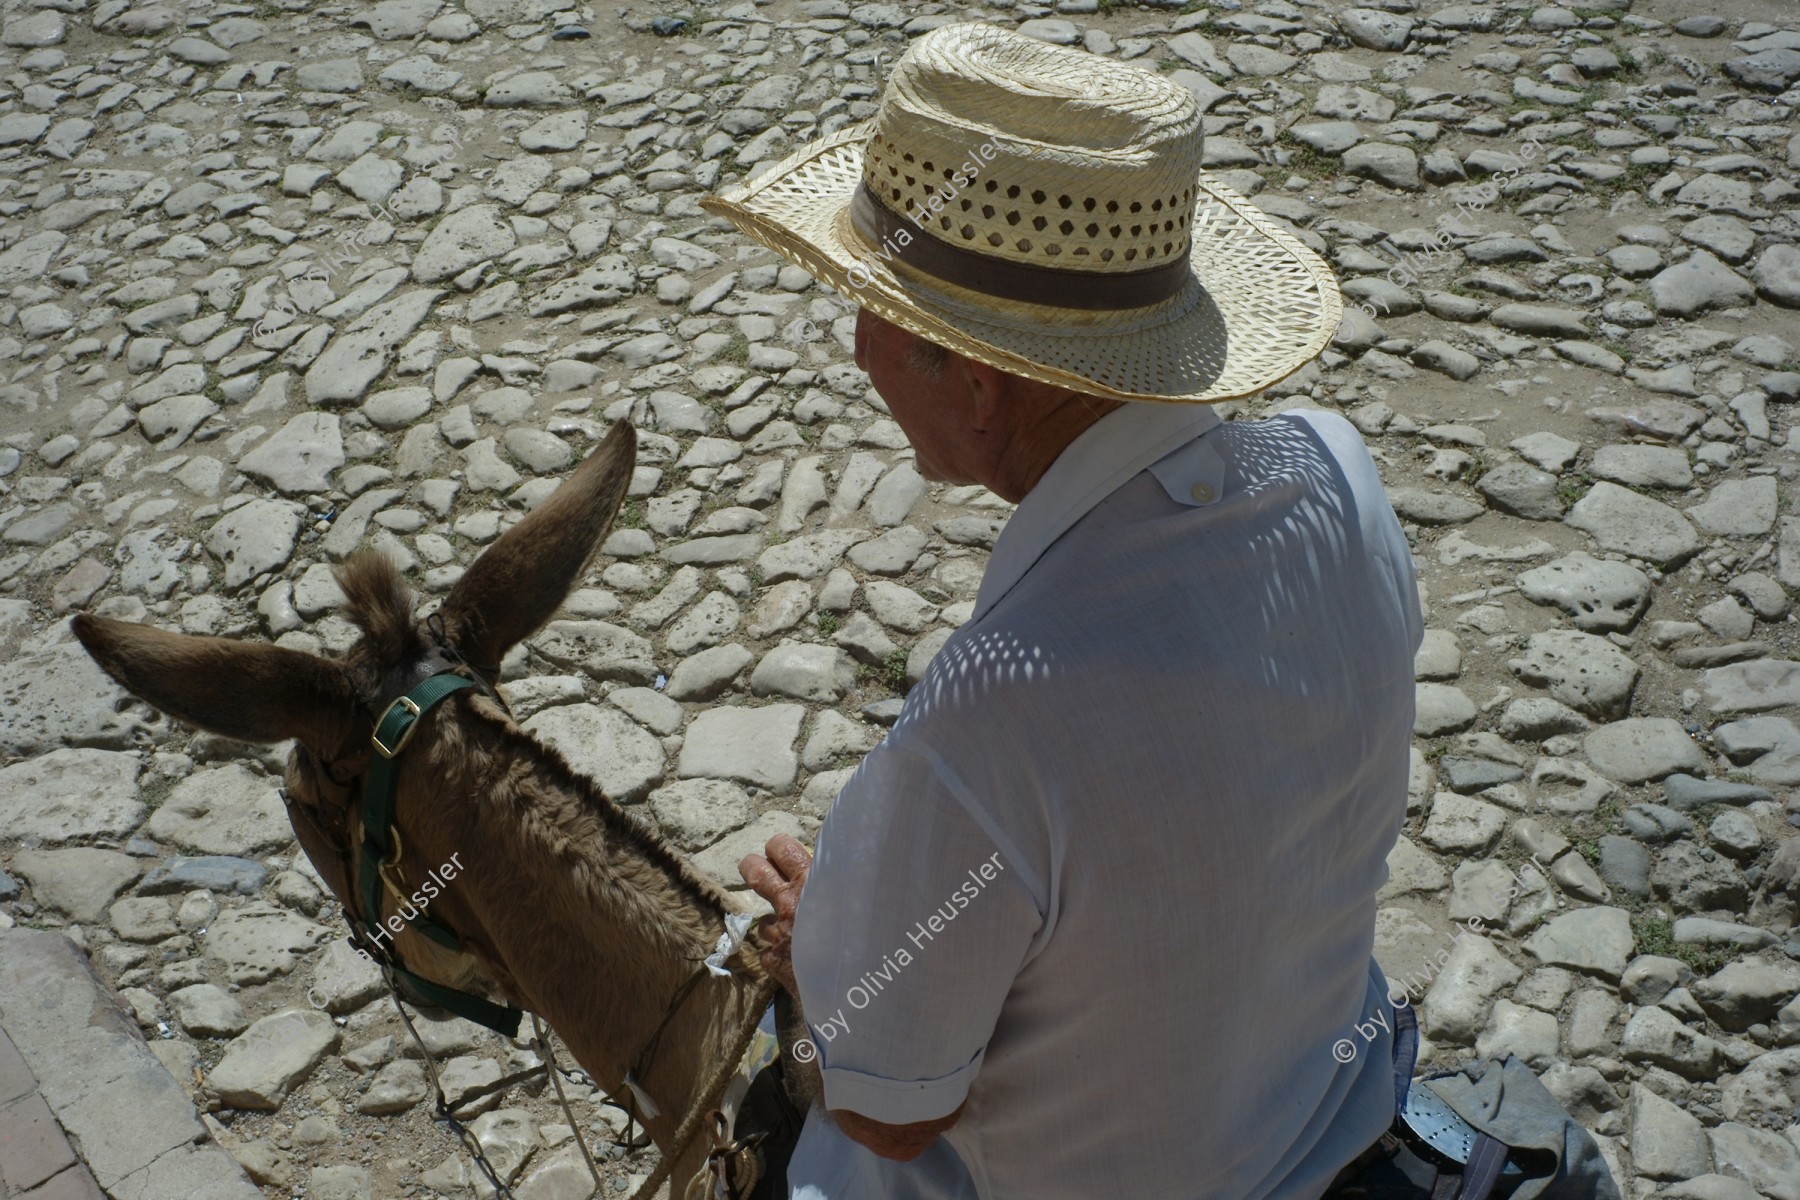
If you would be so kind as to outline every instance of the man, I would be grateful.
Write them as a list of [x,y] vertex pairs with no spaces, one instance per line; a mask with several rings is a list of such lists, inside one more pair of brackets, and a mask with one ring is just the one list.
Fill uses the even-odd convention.
[[1254,393],[1296,370],[1327,344],[1341,308],[1329,271],[1300,244],[1201,172],[1202,120],[1191,94],[1158,75],[977,24],[925,34],[897,66],[874,121],[803,150],[755,181],[705,203],[859,303],[855,357],[909,438],[927,479],[983,485],[1019,505],[994,549],[972,616],[934,660],[885,742],[865,758],[820,828],[816,861],[788,837],[745,859],[742,874],[772,905],[770,967],[801,1002],[824,1087],[788,1169],[792,1195],[813,1200],[914,1198],[1273,1197],[1314,1200],[1390,1125],[1395,1103],[1387,987],[1371,958],[1376,895],[1404,813],[1419,614],[1409,551],[1364,446],[1341,418],[1314,412],[1223,424],[1209,404]]

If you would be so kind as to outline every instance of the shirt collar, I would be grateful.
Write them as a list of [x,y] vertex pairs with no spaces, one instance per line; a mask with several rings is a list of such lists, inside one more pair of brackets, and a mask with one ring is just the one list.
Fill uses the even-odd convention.
[[1217,427],[1222,420],[1212,406],[1130,401],[1087,428],[1066,447],[1014,511],[996,543],[982,581],[971,621],[985,615],[1022,577],[1065,531],[1125,482],[1185,443]]

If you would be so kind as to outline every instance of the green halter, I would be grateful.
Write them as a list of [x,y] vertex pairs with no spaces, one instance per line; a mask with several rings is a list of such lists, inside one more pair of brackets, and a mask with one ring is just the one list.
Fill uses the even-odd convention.
[[[392,949],[392,932],[382,931],[380,900],[383,883],[403,902],[399,885],[383,873],[399,865],[403,846],[393,820],[398,787],[398,756],[406,747],[423,716],[452,693],[477,686],[471,679],[449,672],[431,676],[391,703],[380,718],[370,739],[375,753],[362,788],[363,839],[359,865],[359,889],[363,911],[363,926],[358,932],[378,951],[390,969],[429,1002],[511,1038],[518,1033],[522,1010],[449,988],[418,976],[402,966]],[[450,951],[462,951],[461,941],[453,932],[426,916],[420,907],[407,925]],[[390,948],[381,951],[378,931],[387,935]]]

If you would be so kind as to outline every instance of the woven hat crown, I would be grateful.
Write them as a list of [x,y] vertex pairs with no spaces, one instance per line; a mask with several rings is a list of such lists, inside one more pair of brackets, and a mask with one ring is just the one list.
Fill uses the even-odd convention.
[[860,307],[917,335],[1010,374],[1093,395],[1128,400],[1211,403],[1251,394],[1290,374],[1328,344],[1342,308],[1335,281],[1323,260],[1249,201],[1201,169],[1203,134],[1199,106],[1186,89],[1151,71],[1040,42],[991,25],[962,23],[923,34],[896,65],[874,116],[803,147],[749,179],[726,186],[701,204],[814,275]]
[[1157,74],[983,24],[960,24],[937,29],[915,40],[889,80],[865,150],[863,182],[878,203],[933,237],[975,254],[1040,267],[1105,274],[1133,273],[1188,257],[1203,144],[1200,110],[1189,90]]

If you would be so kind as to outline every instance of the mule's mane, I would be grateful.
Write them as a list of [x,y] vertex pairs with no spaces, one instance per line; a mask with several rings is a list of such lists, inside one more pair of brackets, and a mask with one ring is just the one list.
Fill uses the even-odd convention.
[[[530,760],[543,771],[551,785],[580,799],[582,812],[597,816],[608,834],[617,837],[623,847],[634,850],[646,862],[658,868],[681,893],[681,898],[699,907],[709,915],[721,918],[735,909],[718,883],[694,870],[657,831],[623,810],[615,801],[605,795],[592,779],[576,771],[555,748],[535,739],[501,709],[482,698],[472,698],[461,710],[490,727],[518,757]],[[666,909],[655,909],[659,915],[667,916]]]
[[[575,801],[560,813],[555,805],[536,805],[520,827],[521,835],[538,841],[546,857],[576,856],[593,868],[575,881],[600,899],[599,888],[620,864],[604,862],[606,852],[614,849],[627,867],[635,860],[650,868],[647,877],[626,879],[634,886],[620,889],[650,928],[661,930],[693,957],[710,949],[711,930],[686,928],[689,922],[662,900],[682,901],[719,922],[733,907],[720,885],[695,871],[657,832],[625,812],[587,777],[574,770],[558,751],[527,734],[500,707],[472,696],[445,709],[481,726],[505,748],[495,759],[532,764],[548,786]],[[334,575],[346,598],[345,614],[365,635],[344,665],[368,695],[379,689],[382,676],[428,652],[428,645],[412,615],[415,597],[393,562],[384,554],[363,552],[336,568]],[[445,767],[476,752],[469,739],[453,737],[441,743]],[[596,818],[605,837],[604,849],[570,826],[579,815]],[[741,959],[761,968],[754,954],[742,953]],[[604,898],[612,904],[621,898],[616,894]]]

